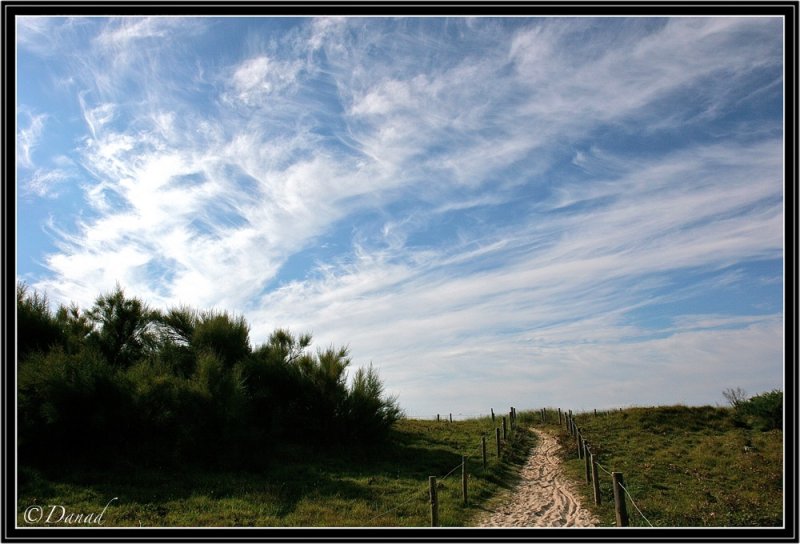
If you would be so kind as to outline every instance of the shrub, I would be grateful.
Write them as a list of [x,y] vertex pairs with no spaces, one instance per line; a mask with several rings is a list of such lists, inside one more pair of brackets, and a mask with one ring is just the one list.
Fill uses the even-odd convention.
[[86,316],[95,328],[88,338],[89,342],[98,348],[110,363],[122,368],[127,368],[156,347],[156,337],[153,324],[156,320],[156,314],[152,311],[139,299],[126,297],[119,284],[113,291],[97,298],[92,309],[87,312]]
[[186,306],[179,307],[170,309],[167,313],[158,315],[157,320],[161,326],[162,340],[170,340],[177,345],[189,345],[196,326],[199,320],[199,316],[197,312],[191,308]]
[[65,464],[86,462],[99,463],[112,463],[117,452],[124,449],[130,439],[127,424],[133,413],[130,388],[125,378],[108,365],[99,353],[86,349],[74,354],[65,353],[60,347],[45,354],[36,353],[18,370],[19,450],[46,464]]
[[779,390],[775,390],[755,396],[744,402],[740,403],[736,408],[737,415],[744,419],[751,427],[764,431],[776,429],[782,429],[783,423],[783,392]]
[[211,351],[215,353],[226,368],[229,368],[249,355],[251,351],[249,340],[249,327],[245,320],[242,316],[234,317],[225,312],[208,311],[201,314],[193,330],[191,337],[191,345],[196,352]]
[[64,335],[58,322],[50,310],[46,295],[41,295],[35,291],[30,293],[26,284],[18,283],[16,288],[17,306],[17,356],[20,361],[34,351],[44,352],[57,345],[62,345],[64,341]]
[[348,433],[354,439],[365,442],[384,438],[393,424],[402,417],[402,412],[398,406],[396,397],[385,397],[383,390],[383,385],[371,364],[367,369],[359,368],[355,375],[347,397],[346,417]]
[[56,319],[64,335],[65,344],[65,350],[69,353],[75,353],[85,348],[88,336],[93,332],[93,328],[92,324],[85,313],[82,313],[77,305],[73,304],[68,307],[63,305],[60,306],[56,313]]
[[130,423],[130,432],[134,439],[135,446],[134,450],[140,463],[153,466],[173,465],[182,461],[200,458],[206,453],[202,439],[206,436],[208,424],[214,413],[210,396],[190,380],[173,375],[162,365],[157,362],[144,360],[127,370],[127,375],[133,385],[136,416]]
[[272,343],[259,346],[251,356],[244,359],[241,364],[241,377],[246,389],[245,393],[248,400],[247,417],[254,440],[262,442],[271,438],[280,439],[293,435],[297,428],[292,423],[299,411],[303,394],[302,378],[299,369],[291,360],[289,352]]
[[386,397],[375,369],[359,369],[348,387],[347,371],[351,362],[347,348],[330,347],[309,353],[311,337],[277,329],[265,344],[252,351],[249,341],[249,327],[243,317],[217,311],[197,312],[184,306],[165,313],[151,310],[139,299],[126,297],[121,288],[99,297],[90,311],[82,313],[77,306],[61,306],[53,316],[45,298],[18,286],[17,298],[25,357],[18,364],[19,447],[26,459],[40,464],[66,464],[118,460],[157,466],[196,461],[229,467],[261,464],[264,450],[281,442],[329,444],[348,439],[348,444],[378,441],[401,415],[395,399]]

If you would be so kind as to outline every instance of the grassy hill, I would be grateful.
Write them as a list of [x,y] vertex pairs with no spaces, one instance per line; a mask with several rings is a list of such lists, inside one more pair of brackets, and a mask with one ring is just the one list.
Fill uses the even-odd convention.
[[[494,425],[490,418],[451,422],[401,419],[395,425],[387,445],[368,450],[343,447],[335,449],[283,445],[263,454],[271,458],[265,469],[246,471],[217,470],[187,466],[179,469],[120,466],[98,470],[94,468],[46,471],[23,466],[20,471],[18,524],[26,527],[22,512],[30,505],[64,505],[69,512],[98,513],[115,496],[104,517],[104,526],[251,526],[274,527],[376,526],[429,527],[428,476],[439,477],[440,526],[468,526],[501,497],[500,491],[512,488],[518,473],[536,439],[525,427],[532,424],[558,436],[562,444],[565,473],[576,482],[584,505],[594,510],[605,527],[615,525],[611,477],[600,470],[602,503],[594,506],[592,488],[584,481],[584,461],[577,459],[575,443],[553,411],[548,413],[549,423],[542,425],[537,412],[519,412],[519,427],[510,437],[501,459],[495,454]],[[748,526],[765,527],[782,525],[783,461],[783,432],[761,431],[742,424],[728,408],[672,406],[575,415],[577,422],[605,470],[623,472],[627,488],[641,514],[627,501],[631,525],[660,527]],[[469,505],[462,505],[460,456],[468,455]],[[481,434],[487,434],[488,467],[483,469],[481,461]]]
[[[626,488],[642,513],[637,512],[628,499],[627,506],[632,526],[649,526],[644,517],[655,527],[677,527],[736,526],[769,527],[782,525],[783,473],[783,433],[779,430],[762,431],[744,424],[731,408],[670,406],[649,408],[634,408],[595,415],[591,412],[576,415],[575,419],[585,439],[591,444],[600,464],[608,470],[623,473]],[[586,484],[584,460],[578,460],[575,441],[564,428],[550,424],[550,431],[558,432],[564,448],[565,469],[570,476],[581,483],[578,487],[584,495],[584,504],[594,509],[605,526],[615,525],[611,477],[600,469],[601,504],[595,507],[592,487]],[[550,421],[557,421],[557,415],[550,413]]]
[[[48,505],[64,505],[69,512],[88,513],[101,511],[111,498],[118,497],[109,507],[103,519],[103,526],[262,526],[301,527],[340,526],[430,526],[428,476],[439,476],[440,526],[464,526],[498,490],[512,486],[519,466],[525,461],[535,439],[530,432],[519,428],[512,434],[501,458],[496,457],[493,422],[488,418],[464,421],[427,421],[403,419],[396,423],[386,446],[371,450],[329,449],[285,446],[265,454],[274,457],[267,469],[251,472],[194,468],[171,469],[121,467],[101,470],[93,469],[45,472],[25,467],[21,468],[18,521],[20,526],[27,526],[22,514],[29,505],[39,504],[49,513]],[[469,506],[462,505],[460,463],[462,455],[467,455]],[[487,434],[488,467],[482,468],[481,436]]]

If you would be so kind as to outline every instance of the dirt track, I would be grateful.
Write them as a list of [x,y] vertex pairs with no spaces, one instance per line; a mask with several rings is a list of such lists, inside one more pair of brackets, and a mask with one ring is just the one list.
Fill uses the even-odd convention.
[[589,511],[581,507],[573,485],[563,475],[557,453],[559,448],[555,439],[546,433],[533,429],[539,440],[521,472],[521,480],[518,486],[496,510],[485,515],[478,521],[478,526],[485,527],[589,527],[594,526],[599,522]]

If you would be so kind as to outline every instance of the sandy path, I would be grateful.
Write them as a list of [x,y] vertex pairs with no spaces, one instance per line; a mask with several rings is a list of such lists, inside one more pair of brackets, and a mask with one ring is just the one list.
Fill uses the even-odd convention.
[[559,447],[555,438],[544,432],[532,428],[539,441],[521,471],[521,480],[518,486],[503,504],[480,519],[478,525],[484,527],[587,527],[594,526],[599,522],[589,511],[581,507],[573,485],[563,475],[557,454]]

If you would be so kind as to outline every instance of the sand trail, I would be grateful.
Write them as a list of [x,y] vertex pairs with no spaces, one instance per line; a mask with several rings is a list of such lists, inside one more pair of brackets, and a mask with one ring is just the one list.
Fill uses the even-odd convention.
[[485,514],[479,521],[478,525],[484,527],[594,527],[599,521],[587,510],[582,508],[573,484],[564,477],[558,455],[559,445],[554,437],[536,429],[532,429],[538,438],[538,442],[521,471],[521,481],[505,502],[497,507],[495,511]]

